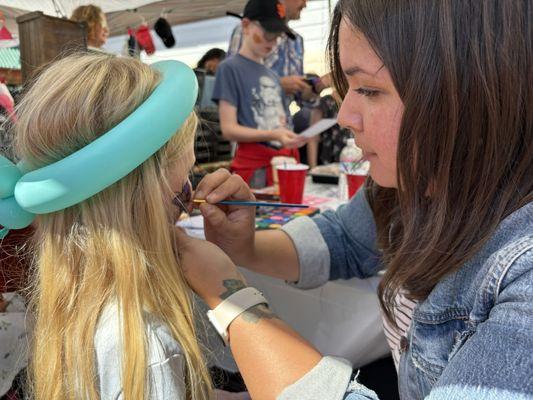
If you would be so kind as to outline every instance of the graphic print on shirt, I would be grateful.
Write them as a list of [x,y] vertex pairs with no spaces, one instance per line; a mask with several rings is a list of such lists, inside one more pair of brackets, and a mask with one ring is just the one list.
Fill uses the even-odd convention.
[[280,88],[272,78],[264,74],[259,80],[259,90],[256,88],[252,88],[252,103],[251,107],[255,121],[257,125],[257,129],[264,130],[272,130],[285,126],[287,121],[286,120],[285,112],[282,99],[280,93]]

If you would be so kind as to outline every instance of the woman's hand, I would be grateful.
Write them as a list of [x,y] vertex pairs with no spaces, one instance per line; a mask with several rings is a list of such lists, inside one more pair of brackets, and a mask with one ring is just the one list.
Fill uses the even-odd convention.
[[190,237],[183,231],[179,228],[175,228],[178,251],[183,271],[186,279],[189,285],[206,303],[211,309],[215,308],[220,302],[231,294],[245,287],[246,283],[244,279],[228,256],[217,246],[207,241]]
[[232,206],[216,205],[219,201],[228,200],[255,201],[255,197],[248,186],[240,176],[231,174],[225,169],[220,169],[203,178],[196,189],[194,197],[198,199],[204,199],[208,202],[200,205],[200,209],[204,217],[204,225],[206,238],[226,252],[237,265],[246,265],[253,258],[254,250],[255,222],[255,207],[243,206]]

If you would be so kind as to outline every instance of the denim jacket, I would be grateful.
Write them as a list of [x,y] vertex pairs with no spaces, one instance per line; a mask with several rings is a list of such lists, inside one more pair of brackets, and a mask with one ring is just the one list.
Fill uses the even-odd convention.
[[[399,366],[399,387],[401,400],[429,399],[435,400],[470,399],[533,399],[533,203],[529,203],[506,218],[481,250],[456,272],[448,275],[437,284],[428,297],[415,308]],[[304,289],[322,285],[328,280],[370,277],[381,269],[380,254],[376,247],[376,232],[374,220],[362,189],[351,202],[334,212],[327,212],[312,219],[302,217],[285,226],[284,230],[294,242],[300,260],[300,277],[296,286]],[[284,400],[292,399],[349,400],[377,399],[376,394],[352,379],[352,369],[346,361],[325,356],[313,370],[285,390],[278,398]]]

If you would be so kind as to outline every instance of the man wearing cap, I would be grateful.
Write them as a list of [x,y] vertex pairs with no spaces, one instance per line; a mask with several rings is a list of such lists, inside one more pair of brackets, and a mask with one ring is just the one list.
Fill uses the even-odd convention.
[[278,75],[263,64],[264,58],[272,51],[282,33],[294,39],[294,34],[288,27],[285,19],[286,13],[284,5],[277,0],[251,0],[246,4],[242,21],[242,45],[238,53],[222,62],[217,69],[213,100],[218,103],[221,129],[225,139],[239,143],[231,166],[232,170],[241,176],[251,187],[262,187],[273,184],[270,162],[273,157],[284,156],[299,158],[297,148],[305,144],[305,139],[300,138],[291,130],[292,126],[288,109]]

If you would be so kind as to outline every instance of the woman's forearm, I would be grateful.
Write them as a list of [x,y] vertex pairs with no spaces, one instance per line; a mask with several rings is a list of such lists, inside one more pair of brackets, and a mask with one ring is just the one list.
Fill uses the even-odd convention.
[[297,252],[290,237],[284,232],[280,230],[264,230],[256,233],[253,255],[240,266],[259,273],[281,279],[293,282],[297,281],[299,277],[299,262]]
[[242,314],[231,324],[229,329],[231,349],[252,398],[259,400],[273,400],[288,386],[294,383],[315,367],[322,358],[321,354],[310,344],[278,318],[266,307],[261,305],[253,308]]

